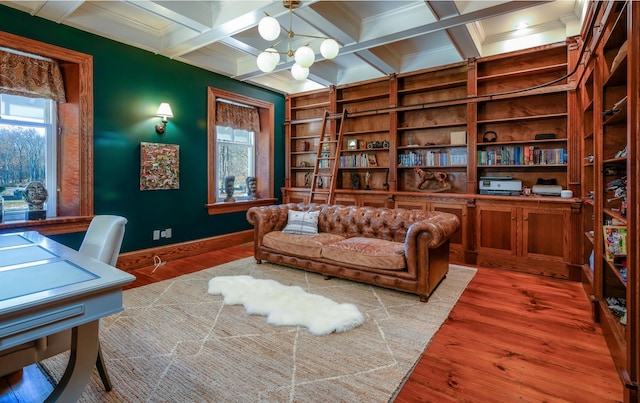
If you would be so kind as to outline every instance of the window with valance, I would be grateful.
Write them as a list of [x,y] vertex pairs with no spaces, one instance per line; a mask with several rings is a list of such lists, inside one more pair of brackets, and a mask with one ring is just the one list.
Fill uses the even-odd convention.
[[54,61],[41,58],[33,57],[0,49],[0,93],[16,95],[28,97],[45,98],[53,100],[59,103],[65,103],[65,95],[63,78],[58,63]]

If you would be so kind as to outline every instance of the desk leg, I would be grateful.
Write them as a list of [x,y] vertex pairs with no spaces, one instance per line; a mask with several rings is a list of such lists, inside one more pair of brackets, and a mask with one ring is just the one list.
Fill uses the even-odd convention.
[[92,374],[96,361],[98,350],[98,342],[99,320],[96,320],[72,329],[72,335],[70,357],[65,372],[58,384],[45,402],[76,402],[82,394],[86,387]]

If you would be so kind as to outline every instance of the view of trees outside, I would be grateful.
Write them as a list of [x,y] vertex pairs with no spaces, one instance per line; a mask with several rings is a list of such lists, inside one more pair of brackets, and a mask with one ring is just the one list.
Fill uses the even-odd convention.
[[12,212],[20,212],[27,209],[27,204],[23,197],[23,192],[27,184],[32,181],[39,181],[46,184],[47,157],[47,131],[52,125],[51,120],[52,112],[55,108],[51,100],[40,98],[31,98],[22,96],[6,94],[0,94],[0,194],[4,201],[3,206],[6,214],[4,216],[5,221]]
[[26,208],[26,203],[22,198],[22,191],[27,184],[32,181],[38,181],[45,182],[45,150],[46,144],[44,130],[28,127],[24,127],[0,124],[0,186],[5,188],[2,194],[5,201],[4,209],[21,209]]
[[228,176],[235,176],[234,189],[233,197],[237,199],[247,198],[247,193],[246,178],[249,176],[254,176],[254,152],[253,141],[254,133],[244,130],[234,129],[227,127],[217,126],[217,159],[218,163],[217,172],[217,177],[218,191],[217,200],[223,200],[226,196],[226,189],[225,178]]

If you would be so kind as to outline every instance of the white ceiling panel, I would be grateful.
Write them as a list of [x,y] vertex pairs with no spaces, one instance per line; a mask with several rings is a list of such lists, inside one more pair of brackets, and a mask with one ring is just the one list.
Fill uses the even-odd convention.
[[[135,0],[113,1],[12,1],[0,0],[0,4],[15,8],[33,15],[147,50],[218,73],[283,93],[293,93],[387,76],[393,73],[402,73],[497,53],[561,41],[580,32],[585,0],[450,1],[446,0],[352,1],[303,0],[292,16],[281,0],[157,1]],[[316,62],[311,66],[308,79],[301,81],[294,80],[289,71],[294,61],[284,54],[273,72],[265,73],[259,70],[256,63],[257,54],[274,45],[279,52],[286,53],[308,43],[316,54]],[[267,42],[258,35],[257,24],[265,14],[276,17],[282,27],[295,33],[290,42],[284,30],[276,41]],[[332,60],[323,60],[319,50],[322,39],[309,38],[303,35],[335,38],[341,47],[339,55]],[[525,31],[516,31],[516,24],[526,21],[529,25]]]

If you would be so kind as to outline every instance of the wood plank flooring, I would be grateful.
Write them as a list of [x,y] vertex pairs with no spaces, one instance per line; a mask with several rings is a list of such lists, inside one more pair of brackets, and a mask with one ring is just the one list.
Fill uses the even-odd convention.
[[[396,402],[562,402],[611,402],[622,401],[622,387],[599,326],[592,322],[589,302],[579,283],[540,277],[527,274],[484,268],[480,268],[448,318],[430,344],[396,398]],[[153,266],[133,271],[137,278],[128,288],[141,286],[253,255],[252,244],[245,244],[167,263],[151,274]],[[29,402],[41,401],[51,387],[34,365],[17,374],[0,379],[0,403]]]

